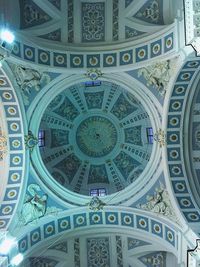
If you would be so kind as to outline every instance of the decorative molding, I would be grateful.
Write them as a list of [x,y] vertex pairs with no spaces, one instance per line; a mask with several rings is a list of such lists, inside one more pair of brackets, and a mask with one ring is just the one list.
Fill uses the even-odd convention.
[[113,36],[111,37],[113,37],[113,41],[117,41],[119,38],[119,0],[113,0],[113,34],[112,32]]
[[[109,228],[116,227],[122,231],[130,231],[134,233],[134,231],[140,231],[141,235],[149,234],[153,238],[155,238],[170,249],[177,251],[179,248],[178,233],[178,229],[173,222],[165,221],[164,218],[161,222],[158,217],[150,215],[146,216],[144,215],[144,211],[142,212],[136,209],[122,209],[119,211],[120,207],[115,207],[111,208],[105,207],[105,210],[96,212],[85,212],[85,207],[77,212],[75,211],[78,209],[74,209],[57,214],[57,216],[52,219],[52,217],[47,218],[47,220],[41,220],[40,226],[32,224],[32,230],[30,233],[30,228],[27,229],[27,233],[21,233],[21,235],[18,242],[19,252],[24,253],[28,253],[31,248],[37,243],[39,245],[40,241],[48,240],[49,237],[55,237],[59,234],[67,234],[76,230],[83,231],[84,234],[91,230],[99,229],[99,227],[111,227]],[[79,243],[77,239],[76,246],[76,261],[78,266],[80,258]],[[46,232],[50,225],[51,227],[51,235],[42,235],[43,231]]]
[[124,266],[123,261],[123,245],[122,238],[123,237],[119,236],[114,237],[116,238],[116,244],[117,260],[117,267],[122,267]]
[[199,80],[198,76],[199,72],[200,61],[195,57],[185,62],[178,74],[171,94],[168,108],[167,123],[167,166],[173,190],[175,196],[180,210],[187,221],[189,225],[194,231],[195,233],[199,234],[199,232],[196,228],[200,221],[200,210],[197,203],[195,198],[199,196],[194,194],[196,194],[194,190],[198,190],[197,185],[194,187],[191,186],[192,180],[192,175],[187,173],[188,167],[184,164],[189,161],[189,156],[186,152],[187,150],[183,144],[183,140],[188,144],[185,134],[184,129],[187,129],[188,125],[186,127],[183,123],[186,117],[189,123],[189,111],[187,115],[186,110],[185,109],[188,105],[187,101],[190,101],[193,90],[198,90],[197,84]]
[[74,15],[73,17],[74,11],[74,4],[73,2],[75,1],[71,0],[66,1],[69,3],[67,3],[68,7],[67,16],[68,32],[68,42],[71,43],[74,41]]
[[[25,152],[23,138],[24,136],[22,120],[21,109],[14,89],[11,84],[8,76],[4,73],[3,69],[0,69],[0,86],[1,110],[4,114],[2,118],[4,120],[4,124],[6,128],[6,133],[1,134],[6,136],[7,147],[9,148],[9,157],[7,157],[8,162],[6,164],[7,173],[5,178],[4,189],[4,194],[0,197],[2,197],[2,201],[0,207],[0,229],[6,230],[15,213],[16,208],[22,192],[21,187],[24,183],[24,172]],[[5,139],[3,136],[2,143],[4,143],[2,147],[4,151]]]
[[[45,41],[40,38],[41,42],[40,46],[35,40],[35,45],[31,44],[25,40],[21,36],[16,39],[12,53],[12,57],[27,62],[30,64],[38,64],[42,67],[47,66],[60,69],[61,70],[69,69],[84,70],[87,68],[99,68],[104,69],[115,68],[119,71],[119,67],[136,68],[135,63],[142,63],[153,60],[162,56],[166,56],[176,54],[177,46],[176,34],[177,22],[175,22],[164,29],[153,35],[153,39],[149,40],[149,36],[141,38],[139,44],[137,39],[129,42],[128,45],[121,47],[117,44],[112,46],[112,50],[109,45],[105,47],[105,50],[101,51],[102,50],[100,46],[95,46],[92,50],[85,47],[78,49],[70,50],[66,52],[66,45],[63,49],[57,50],[45,48]],[[70,41],[73,37],[73,22],[70,18],[70,37],[69,35]]]
[[79,238],[75,238],[74,243],[74,267],[78,267],[82,266],[79,264],[81,264],[80,259],[80,242]]

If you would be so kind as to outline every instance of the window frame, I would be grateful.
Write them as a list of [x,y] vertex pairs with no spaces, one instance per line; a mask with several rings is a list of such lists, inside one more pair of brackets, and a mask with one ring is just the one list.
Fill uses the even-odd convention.
[[[100,197],[108,195],[106,193],[106,188],[101,188],[103,187],[99,188],[94,188],[90,189],[90,196],[95,197]],[[96,190],[96,195],[95,193]]]
[[39,130],[38,135],[38,146],[40,147],[44,147],[45,145],[45,130]]
[[147,139],[149,144],[153,144],[154,138],[153,132],[153,128],[151,127],[147,127],[146,129]]

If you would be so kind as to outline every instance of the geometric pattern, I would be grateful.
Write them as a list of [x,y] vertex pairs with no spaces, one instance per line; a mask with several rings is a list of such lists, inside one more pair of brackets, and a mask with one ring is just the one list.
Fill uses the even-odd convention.
[[155,252],[153,253],[152,253],[145,255],[141,257],[139,257],[139,260],[147,267],[166,267],[166,252]]
[[144,32],[142,32],[128,26],[125,26],[125,38],[127,39],[135,37],[139,35],[144,34]]
[[[200,64],[200,61],[195,60],[187,61],[180,71],[174,86],[172,93],[171,100],[169,106],[167,137],[168,143],[167,147],[168,153],[168,163],[173,190],[178,202],[180,210],[182,210],[183,214],[188,222],[191,223],[191,228],[196,223],[200,223],[200,210],[197,206],[195,202],[190,195],[191,189],[187,181],[188,178],[185,169],[183,156],[181,138],[182,140],[182,127],[180,123],[183,119],[185,110],[184,109],[185,104],[184,104],[187,100],[186,96],[188,91],[191,87],[191,81],[198,72],[198,68]],[[177,159],[178,161],[179,164],[176,163]],[[181,165],[179,162],[183,162]],[[172,237],[169,234],[168,237]]]
[[139,19],[148,23],[156,24],[160,24],[160,25],[164,24],[162,12],[163,7],[163,0],[148,0],[140,9],[134,16],[135,17],[138,19]]
[[60,251],[67,253],[68,253],[68,243],[66,242],[62,242],[64,243],[60,243],[52,246],[48,249],[52,249]]
[[51,20],[51,17],[43,10],[31,0],[20,0],[20,10],[22,14],[20,16],[20,20],[21,18],[20,24],[21,28],[27,28],[36,26],[42,24]]
[[151,244],[142,240],[137,239],[133,238],[128,238],[127,243],[128,241],[128,250],[130,250],[140,246],[148,245],[152,245]]
[[60,262],[52,259],[51,259],[39,257],[38,259],[38,257],[34,258],[30,257],[32,258],[29,258],[29,263],[28,263],[29,265],[28,266],[32,267],[36,267],[47,266],[54,267]]
[[56,30],[43,35],[41,35],[38,37],[45,39],[53,41],[61,41],[61,29],[58,29]]
[[[40,125],[40,129],[45,130],[45,137],[47,141],[44,148],[40,149],[42,158],[48,170],[63,187],[81,194],[90,195],[90,189],[98,185],[106,189],[110,194],[119,191],[131,183],[137,179],[142,172],[148,161],[153,146],[147,142],[146,127],[151,127],[151,123],[148,116],[142,116],[146,112],[143,106],[134,95],[126,92],[122,87],[107,81],[103,81],[97,86],[87,86],[87,83],[80,83],[65,89],[53,99],[52,99],[43,115],[42,120]],[[52,119],[47,121],[49,114]]]
[[[123,227],[124,229],[131,230],[137,229],[142,235],[148,232],[150,234],[159,238],[164,242],[168,242],[166,244],[173,249],[178,249],[178,234],[167,225],[163,222],[162,224],[154,218],[148,217],[147,220],[148,225],[152,225],[152,226],[147,229],[144,227],[140,227],[144,225],[142,221],[147,219],[136,213],[127,212],[123,212],[124,216],[122,217],[127,219],[122,219],[121,212],[117,211],[110,211],[107,209],[103,212],[91,213],[90,220],[88,219],[91,212],[87,213],[83,212],[79,213],[71,214],[62,218],[63,217],[59,217],[59,219],[55,219],[54,223],[50,223],[53,227],[53,235],[45,235],[41,234],[45,229],[49,227],[48,222],[45,227],[42,224],[39,228],[37,227],[31,231],[31,233],[24,235],[22,235],[18,243],[19,252],[26,252],[37,243],[45,239],[51,238],[54,235],[61,233],[67,234],[68,230],[69,232],[77,228],[81,229],[88,229],[88,227],[97,227],[106,225]],[[129,239],[128,244],[128,248],[131,249],[136,247],[140,245],[142,241],[135,239]],[[163,230],[166,234],[158,235],[152,231],[153,225],[156,225],[160,224]],[[136,220],[136,215],[140,222],[140,226],[134,225],[131,223],[131,219]],[[103,242],[101,237],[100,240],[96,241],[97,245],[96,249],[99,250],[100,249],[99,244]],[[88,240],[89,244],[93,242],[92,239]],[[91,257],[90,260],[95,261],[95,258]],[[147,245],[150,243],[146,243],[142,245]],[[90,247],[88,244],[88,248]],[[104,250],[100,251],[103,252]]]
[[[6,162],[9,172],[5,172],[5,177],[7,177],[8,181],[2,194],[2,200],[0,210],[0,229],[4,230],[7,228],[10,221],[11,220],[20,197],[21,189],[21,184],[23,183],[24,171],[25,151],[24,144],[23,140],[24,136],[22,125],[22,118],[20,110],[18,101],[14,90],[12,86],[3,71],[0,70],[0,84],[1,110],[6,114],[4,123],[7,128],[8,134],[7,138],[7,142],[9,145],[9,153],[10,157],[8,162]],[[0,127],[3,134],[4,134],[4,126]],[[0,122],[1,125],[1,119]]]
[[129,5],[134,1],[132,0],[125,0],[125,8],[129,6],[127,5]]
[[[173,30],[166,30],[160,37],[160,33],[154,36],[156,37],[150,41],[144,38],[142,44],[132,44],[131,46],[127,47],[127,51],[119,48],[115,53],[109,53],[106,51],[101,53],[97,53],[93,55],[87,52],[74,54],[74,51],[70,52],[56,51],[56,53],[60,54],[69,59],[65,64],[58,64],[58,67],[63,68],[77,68],[81,69],[84,68],[99,67],[101,62],[103,68],[116,67],[125,65],[130,66],[135,63],[140,61],[144,61],[175,51],[176,38],[174,38],[176,29],[174,26]],[[29,46],[29,50],[34,50],[34,54],[39,54],[39,49],[35,47],[31,47],[29,44],[23,43],[19,40],[15,40],[14,47],[13,56],[19,58],[23,58],[26,60],[30,60],[29,58],[23,57],[22,49],[21,48],[25,46]],[[43,55],[39,58],[35,57],[31,57],[32,61],[38,64],[44,64],[44,61],[41,60],[45,52],[48,57],[48,64],[53,67],[54,65],[54,51],[50,49],[41,53]],[[160,48],[160,52],[156,54],[148,53],[148,51],[151,51],[152,46],[154,46],[155,42],[161,44]],[[58,59],[63,63],[63,59]],[[46,56],[45,61],[47,63],[47,58]],[[130,35],[135,34],[130,32]],[[128,30],[127,33],[129,35]]]
[[121,236],[116,236],[116,243],[117,259],[117,267],[121,267],[125,266],[123,264],[123,247],[122,240]]
[[102,2],[95,3],[91,3],[87,2],[88,3],[82,3],[82,40],[83,42],[87,42],[104,41],[105,35],[105,4]]
[[61,8],[61,0],[47,0],[50,2],[56,7],[59,9]]
[[102,237],[100,238],[88,238],[87,241],[87,247],[88,263],[87,267],[101,267],[110,266],[109,257],[110,257],[109,248],[109,239],[106,237]]

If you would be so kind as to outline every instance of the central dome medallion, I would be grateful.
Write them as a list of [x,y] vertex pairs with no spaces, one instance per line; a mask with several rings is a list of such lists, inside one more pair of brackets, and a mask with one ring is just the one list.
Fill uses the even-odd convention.
[[77,130],[76,137],[78,146],[82,152],[91,157],[100,157],[104,156],[108,154],[112,151],[115,146],[117,142],[117,131],[114,125],[111,121],[104,117],[100,116],[92,116],[88,118],[81,122]]
[[150,141],[149,132],[152,132],[151,123],[148,114],[137,97],[120,86],[110,82],[102,81],[97,85],[88,87],[88,83],[80,83],[66,88],[51,101],[44,112],[40,125],[40,129],[45,137],[45,146],[40,149],[41,156],[46,167],[52,178],[56,180],[62,187],[83,195],[90,195],[91,190],[105,188],[107,195],[121,190],[137,180],[147,165],[152,151],[152,144]]

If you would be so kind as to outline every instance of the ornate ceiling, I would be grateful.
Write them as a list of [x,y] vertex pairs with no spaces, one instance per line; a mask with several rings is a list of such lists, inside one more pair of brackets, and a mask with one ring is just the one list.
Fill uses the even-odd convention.
[[[158,244],[149,240],[145,240],[132,236],[128,236],[125,234],[120,234],[116,235],[114,234],[98,235],[98,237],[88,233],[87,237],[81,236],[60,241],[50,246],[42,257],[38,258],[36,251],[26,262],[26,266],[33,267],[40,267],[44,264],[48,264],[52,267],[59,266],[63,261],[67,266],[68,262],[74,260],[77,265],[84,262],[89,266],[101,267],[110,266],[124,266],[124,261],[131,267],[135,266],[156,267],[165,267],[168,259],[174,264],[176,264],[176,260],[172,253],[165,251],[148,252],[154,247],[158,248]],[[112,257],[111,250],[114,250],[116,257]],[[126,249],[126,259],[124,259],[123,250]]]
[[[2,179],[0,186],[0,230],[15,237],[18,243],[8,258],[19,252],[24,254],[25,260],[22,267],[47,265],[57,267],[151,267],[186,266],[186,252],[188,248],[193,248],[200,232],[199,179],[200,172],[199,117],[200,100],[199,85],[200,61],[191,47],[185,46],[183,5],[181,1],[147,0],[99,0],[95,2],[91,0],[22,0],[18,1],[2,0],[0,6],[5,14],[0,19],[3,24],[12,26],[16,31],[16,38],[12,52],[2,63],[0,70],[0,136],[1,146],[0,175]],[[93,190],[104,189],[105,196],[91,197],[89,192]]]
[[[29,35],[56,42],[81,44],[84,45],[90,44],[120,42],[136,38],[153,33],[161,29],[166,25],[170,24],[173,20],[172,2],[170,0],[164,1],[163,0],[137,1],[130,0],[124,1],[114,0],[116,1],[104,1],[104,0],[96,2],[92,1],[74,1],[70,0],[66,1],[60,0],[49,0],[42,1],[24,0],[20,0],[20,29]],[[168,10],[168,13],[163,13],[163,10]]]
[[200,175],[200,168],[199,163],[200,157],[199,159],[200,153],[199,154],[200,146],[200,100],[200,92],[199,87],[198,87],[195,93],[194,100],[193,98],[193,103],[190,116],[191,116],[189,127],[190,129],[190,135],[188,135],[193,137],[190,140],[190,148],[192,163],[193,175],[195,178],[195,183],[196,191],[199,192],[200,183],[199,179]]
[[151,155],[152,143],[149,143],[148,133],[148,129],[152,129],[148,113],[145,110],[141,103],[135,96],[124,89],[120,86],[111,82],[99,81],[96,86],[91,86],[93,82],[82,82],[64,90],[51,101],[44,113],[39,129],[45,131],[45,147],[41,147],[40,149],[44,164],[57,182],[69,189],[78,193],[89,195],[92,188],[106,188],[107,194],[113,193],[121,190],[131,183],[137,180],[149,161]]
[[189,151],[189,155],[186,154],[185,159],[186,157],[186,164],[188,175],[194,178],[189,180],[189,181],[193,195],[199,207],[200,207],[199,203],[200,195],[199,193],[200,183],[199,179],[200,175],[200,163],[199,165],[200,159],[200,115],[200,98],[199,83],[197,83],[196,88],[194,87],[191,91],[191,96],[188,100],[188,105],[191,109],[188,108],[186,112],[188,112],[186,116],[185,117],[185,125],[188,132],[188,133],[185,137],[184,142],[185,142],[184,146],[186,151]]

